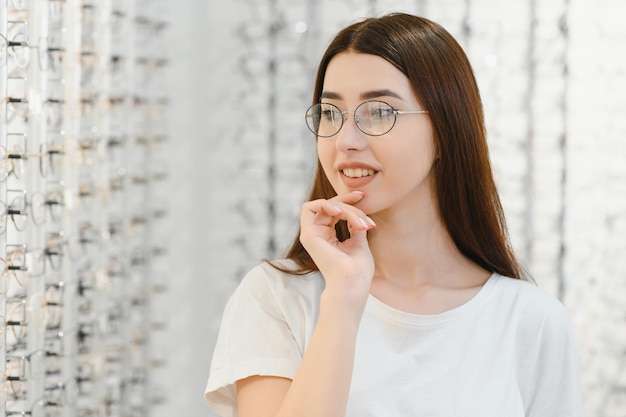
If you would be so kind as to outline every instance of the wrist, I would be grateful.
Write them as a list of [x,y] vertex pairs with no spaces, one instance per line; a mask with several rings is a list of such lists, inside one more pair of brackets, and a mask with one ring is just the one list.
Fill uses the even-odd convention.
[[335,323],[345,319],[347,324],[359,324],[361,320],[365,307],[369,293],[369,291],[358,291],[354,289],[347,289],[343,288],[340,290],[326,287],[321,295],[320,302],[320,317],[326,312]]

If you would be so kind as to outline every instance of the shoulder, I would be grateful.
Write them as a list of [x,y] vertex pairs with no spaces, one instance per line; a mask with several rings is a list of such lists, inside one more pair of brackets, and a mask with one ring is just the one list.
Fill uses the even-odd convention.
[[[317,303],[313,302],[323,283],[320,274],[295,275],[284,272],[267,263],[262,263],[251,269],[244,277],[229,300],[225,308],[213,356],[210,375],[206,389],[205,398],[210,406],[224,415],[236,415],[236,391],[235,382],[253,375],[269,375],[293,379],[312,332]],[[274,264],[286,269],[296,266],[290,261],[275,261]]]
[[274,260],[270,263],[264,262],[252,268],[244,277],[240,285],[242,287],[267,288],[272,290],[287,289],[297,291],[303,288],[314,287],[324,282],[319,272],[314,272],[302,275],[288,273],[277,268],[274,266],[288,270],[296,268],[296,264],[290,260],[280,259],[282,260]]
[[570,328],[570,321],[568,313],[565,307],[556,297],[540,287],[528,281],[506,277],[499,275],[494,275],[495,284],[493,293],[495,302],[499,305],[499,310],[508,312],[510,323],[516,323],[527,330],[536,332],[540,328],[548,327],[566,329]]
[[512,331],[519,389],[526,407],[526,415],[555,416],[582,416],[582,399],[580,379],[580,359],[575,332],[565,306],[552,294],[530,282],[501,277],[498,280],[498,294],[504,303],[510,303],[505,325]]
[[[235,297],[238,311],[234,313],[237,317],[244,316],[256,323],[263,323],[262,327],[281,323],[289,329],[290,338],[297,344],[299,353],[303,353],[311,337],[319,312],[320,297],[324,287],[324,281],[319,271],[303,275],[297,275],[282,271],[265,262],[250,270],[240,284]],[[278,260],[271,263],[286,269],[295,269],[296,264],[289,260]]]
[[283,304],[300,300],[307,300],[318,298],[322,291],[324,286],[324,280],[318,272],[314,272],[303,275],[292,274],[280,270],[272,265],[275,265],[285,269],[295,269],[296,265],[292,260],[276,260],[271,263],[264,262],[251,269],[242,280],[237,290],[241,294],[254,294],[255,298],[263,299],[267,302],[271,302],[268,297],[272,299],[279,304]]
[[496,274],[494,274],[493,279],[495,282],[495,288],[498,295],[506,300],[522,307],[533,307],[534,309],[559,310],[564,307],[555,296],[533,283],[526,280],[511,278]]

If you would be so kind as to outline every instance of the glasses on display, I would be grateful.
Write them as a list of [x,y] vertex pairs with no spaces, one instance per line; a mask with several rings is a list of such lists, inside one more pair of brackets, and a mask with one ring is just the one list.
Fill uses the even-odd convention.
[[64,415],[64,408],[76,403],[77,391],[78,391],[76,382],[73,378],[68,380],[50,384],[44,388],[44,395],[33,402],[29,408],[6,409],[5,416],[18,416],[22,417],[26,416],[39,417],[62,417]]
[[111,56],[109,61],[108,68],[110,73],[111,79],[111,85],[113,90],[118,91],[127,91],[128,87],[128,75],[126,70],[128,69],[127,59],[123,54],[116,53]]
[[29,277],[40,277],[47,271],[47,267],[49,267],[51,271],[59,271],[63,264],[63,258],[65,254],[63,250],[63,246],[61,242],[55,242],[47,245],[45,248],[33,249],[28,249],[25,253],[27,269]]
[[[55,174],[60,168],[64,153],[63,145],[58,143],[43,143],[39,145],[40,152],[36,153],[27,153],[24,146],[19,143],[15,143],[8,149],[0,145],[0,182],[7,180],[7,178],[12,177],[18,180],[22,179],[26,163],[30,159],[38,159],[39,163],[39,174],[44,178],[51,174]],[[25,135],[19,134],[8,134],[8,136],[20,136],[25,137]]]
[[[56,359],[58,355],[54,352],[43,349],[39,349],[30,353],[22,354],[14,353],[6,357],[5,379],[9,382],[9,395],[12,395],[13,399],[19,399],[25,397],[27,386],[27,382],[42,375],[44,376],[48,375],[48,370],[51,364],[50,359],[52,358]],[[55,364],[52,368],[57,368]]]
[[[43,195],[43,210],[48,213],[50,221],[57,223],[61,221],[63,215],[65,203],[64,204],[66,190],[61,187],[52,190]],[[41,217],[41,213],[36,216],[37,218]],[[40,196],[35,199],[40,201]],[[35,207],[41,207],[38,203]]]
[[26,229],[28,222],[26,221],[30,218],[33,225],[40,226],[44,223],[46,207],[48,208],[53,219],[55,215],[54,208],[59,205],[56,200],[38,192],[33,193],[29,196],[25,190],[10,189],[6,191],[8,203],[0,202],[0,234],[6,230],[7,219],[10,219],[16,231],[22,232]]
[[27,332],[26,329],[28,324],[27,317],[27,312],[30,308],[27,308],[27,299],[25,294],[16,294],[6,299],[6,311],[5,326],[10,331],[6,333],[7,338],[6,345],[9,346],[23,345],[24,340]]
[[7,67],[9,76],[14,76],[25,72],[29,62],[29,57],[28,26],[26,20],[14,20],[7,21],[7,31],[6,38],[4,35],[0,35],[5,46],[3,49],[6,49],[6,54],[9,58]]
[[46,245],[43,250],[40,249],[36,252],[37,256],[34,261],[38,266],[37,271],[45,272],[44,268],[48,264],[52,271],[58,271],[62,268],[65,257],[74,263],[82,259],[93,259],[97,245],[100,241],[99,230],[94,227],[88,222],[82,222],[79,226],[79,230],[75,233],[71,234],[61,230],[47,233]]
[[12,399],[18,399],[23,398],[26,392],[27,370],[26,358],[18,356],[16,357],[8,356],[6,359],[6,370],[4,374],[5,385],[5,389]]
[[28,158],[22,145],[14,143],[8,151],[4,146],[0,146],[0,181],[4,181],[11,175],[18,179],[20,179],[24,170],[24,161]]
[[356,125],[360,131],[370,136],[380,136],[389,132],[394,126],[397,120],[397,116],[411,114],[428,114],[427,110],[399,110],[382,101],[374,100],[370,100],[362,103],[353,111],[343,111],[333,104],[327,103],[318,103],[311,106],[306,112],[305,117],[309,130],[319,137],[326,138],[330,138],[338,133],[347,119],[347,115],[353,114]]
[[48,177],[50,174],[55,175],[60,171],[63,158],[65,154],[64,146],[62,142],[55,142],[51,141],[40,145],[40,152],[31,156],[39,158],[39,169],[42,177]]
[[[7,204],[5,214],[11,221],[17,231],[24,231],[26,227],[28,215],[28,207],[27,192],[24,190],[7,190]],[[0,216],[3,215],[1,212]]]
[[6,107],[6,116],[7,124],[11,125],[15,120],[28,121],[28,111],[29,101],[26,95],[27,94],[28,86],[26,77],[11,77],[7,78],[7,93],[5,109]]
[[20,291],[26,288],[28,282],[27,269],[24,249],[17,249],[12,251],[7,255],[7,259],[0,258],[0,267],[2,270],[2,279],[6,280],[4,287],[7,294],[11,294],[16,292],[13,282],[14,282],[18,285],[17,289]]
[[[40,48],[39,59],[39,66],[42,71],[47,72],[54,77],[60,77],[63,73],[63,67],[66,51],[64,47],[53,45],[44,47],[41,44]],[[46,40],[46,42],[50,42],[50,40]]]
[[46,290],[44,295],[43,314],[43,326],[48,330],[60,330],[63,312],[64,302],[63,304],[65,284],[62,280],[53,284],[46,284]]
[[[96,207],[96,202],[98,194],[98,189],[96,185],[91,181],[86,181],[78,184],[78,189],[76,203],[80,204],[81,207],[85,213],[92,212]],[[90,160],[86,160],[87,163],[90,164]]]

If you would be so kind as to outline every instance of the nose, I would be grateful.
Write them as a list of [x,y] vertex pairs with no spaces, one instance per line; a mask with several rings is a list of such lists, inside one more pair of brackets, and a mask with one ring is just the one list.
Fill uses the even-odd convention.
[[336,146],[338,150],[347,151],[361,150],[367,146],[367,139],[365,134],[357,127],[357,116],[354,111],[342,111],[343,121],[342,129],[336,134]]

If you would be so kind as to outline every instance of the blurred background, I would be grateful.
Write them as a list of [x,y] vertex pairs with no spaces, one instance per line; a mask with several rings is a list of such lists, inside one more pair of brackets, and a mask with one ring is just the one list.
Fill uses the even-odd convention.
[[247,270],[266,257],[280,257],[295,235],[300,205],[307,194],[315,160],[315,145],[302,116],[310,102],[314,73],[324,48],[339,28],[362,18],[398,10],[418,14],[442,24],[461,43],[472,62],[484,103],[491,156],[514,247],[539,286],[561,299],[570,313],[580,345],[586,413],[590,417],[626,417],[626,97],[626,4],[618,0],[234,0],[228,2],[144,0],[4,0],[0,8],[2,113],[0,258],[4,271],[1,287],[0,314],[4,319],[0,357],[4,379],[0,417],[25,410],[65,410],[66,415],[213,416],[203,402],[203,391],[224,304]]

